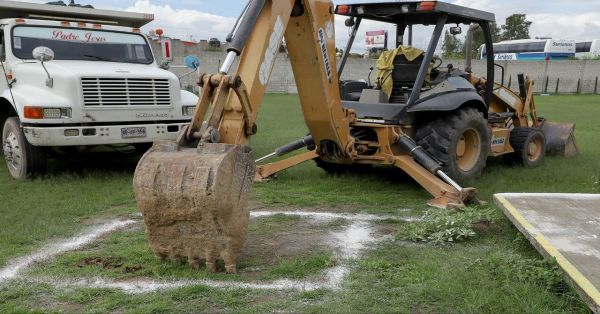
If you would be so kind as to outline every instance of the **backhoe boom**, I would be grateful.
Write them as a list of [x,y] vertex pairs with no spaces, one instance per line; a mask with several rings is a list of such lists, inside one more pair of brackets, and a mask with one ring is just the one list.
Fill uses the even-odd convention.
[[[260,131],[256,120],[282,41],[284,37],[297,86],[305,122],[314,141],[315,151],[295,158],[294,163],[317,157],[330,163],[349,164],[355,163],[393,165],[401,168],[412,176],[435,197],[429,203],[437,207],[464,206],[463,201],[474,194],[472,190],[462,188],[432,164],[437,163],[416,147],[410,146],[409,152],[398,143],[407,136],[400,125],[358,120],[354,109],[344,109],[341,100],[336,62],[334,7],[330,0],[253,0],[249,4],[240,23],[220,73],[201,75],[198,82],[203,90],[191,124],[182,131],[177,142],[157,142],[141,159],[134,176],[134,188],[138,205],[143,214],[151,247],[158,257],[177,259],[185,256],[192,266],[199,267],[202,258],[209,269],[215,270],[217,259],[224,259],[226,271],[235,273],[237,260],[244,242],[249,216],[247,202],[256,170],[253,153],[247,145],[251,136]],[[289,167],[292,163],[274,164],[268,169],[259,169],[258,173],[267,174]],[[357,139],[354,134],[371,134],[371,139]],[[229,73],[239,55],[239,61],[235,74]],[[418,151],[421,157],[413,159],[413,154]],[[450,184],[439,179],[438,174]]]

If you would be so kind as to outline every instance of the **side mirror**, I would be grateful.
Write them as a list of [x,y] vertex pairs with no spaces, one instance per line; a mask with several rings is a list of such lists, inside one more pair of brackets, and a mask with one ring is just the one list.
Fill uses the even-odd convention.
[[55,55],[53,50],[47,47],[41,46],[35,48],[32,52],[33,58],[43,63],[46,62],[52,61],[54,59]]
[[450,33],[453,35],[458,35],[462,33],[462,28],[459,26],[455,26],[457,27],[451,27],[450,29]]
[[47,76],[46,82],[46,86],[52,88],[53,86],[53,79],[49,73],[44,63],[48,62],[53,60],[55,55],[53,50],[47,47],[41,46],[35,48],[32,52],[33,57],[37,60],[41,62],[41,64],[45,71],[48,77]]
[[184,58],[184,62],[187,67],[193,70],[195,70],[199,68],[201,64],[201,61],[199,57],[195,55],[189,55]]
[[188,68],[192,69],[191,71],[180,76],[179,77],[180,82],[182,78],[186,77],[195,73],[196,73],[199,68],[201,64],[201,61],[199,57],[195,55],[189,55],[184,58],[184,63]]

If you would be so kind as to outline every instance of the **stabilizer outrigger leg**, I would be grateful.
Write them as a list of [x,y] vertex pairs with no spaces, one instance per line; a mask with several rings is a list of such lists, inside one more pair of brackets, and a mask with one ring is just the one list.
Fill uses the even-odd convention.
[[316,158],[319,156],[314,149],[315,144],[312,135],[307,135],[307,136],[282,146],[276,149],[271,153],[256,160],[257,164],[271,158],[283,156],[297,150],[306,147],[313,147],[313,149],[301,154],[275,162],[257,166],[255,181],[259,182],[266,181],[273,175],[278,172],[285,170],[302,163]]

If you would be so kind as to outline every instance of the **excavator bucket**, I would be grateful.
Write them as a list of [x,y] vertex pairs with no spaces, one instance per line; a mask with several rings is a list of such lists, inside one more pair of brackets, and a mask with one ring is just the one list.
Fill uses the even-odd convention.
[[134,191],[147,228],[147,235],[152,249],[157,257],[161,259],[170,258],[175,261],[180,261],[184,256],[192,267],[199,268],[203,259],[208,269],[216,272],[216,260],[224,260],[227,273],[236,273],[236,263],[245,240],[247,226],[249,221],[249,211],[246,205],[252,186],[255,173],[255,165],[252,151],[248,146],[239,145],[202,143],[196,148],[179,147],[175,141],[158,141],[142,158],[137,167],[134,178]]
[[542,129],[546,137],[546,150],[548,155],[558,155],[566,157],[574,156],[578,154],[578,148],[574,136],[575,124],[569,123],[562,123],[544,122]]

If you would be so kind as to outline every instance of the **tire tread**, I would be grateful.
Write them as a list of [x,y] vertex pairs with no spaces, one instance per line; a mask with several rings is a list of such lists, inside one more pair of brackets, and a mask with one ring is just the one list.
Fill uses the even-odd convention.
[[[423,125],[417,130],[415,138],[416,142],[422,147],[434,158],[442,163],[443,171],[454,179],[460,182],[468,181],[479,177],[486,165],[489,149],[485,146],[489,146],[489,132],[487,128],[487,121],[483,116],[480,111],[474,108],[467,107],[446,115],[442,116]],[[459,136],[460,126],[470,122],[479,125],[485,133],[481,135],[484,149],[480,160],[472,172],[467,174],[459,169],[452,166],[451,154],[453,150],[451,148],[453,140]]]

